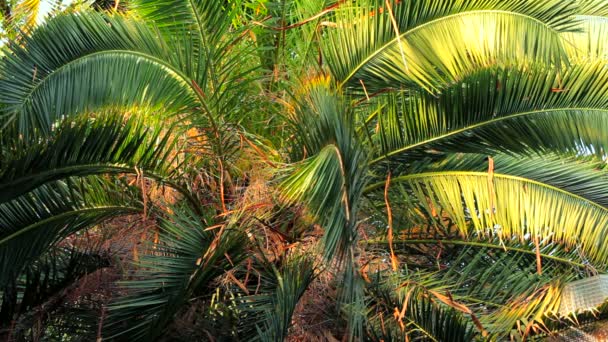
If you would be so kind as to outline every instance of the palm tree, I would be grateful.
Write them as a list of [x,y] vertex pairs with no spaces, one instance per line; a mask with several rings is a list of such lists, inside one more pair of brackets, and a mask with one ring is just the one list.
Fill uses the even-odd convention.
[[[336,327],[350,340],[422,340],[521,339],[571,323],[560,309],[560,293],[567,282],[605,272],[608,250],[604,246],[608,225],[606,153],[607,134],[606,3],[601,0],[486,0],[218,1],[134,0],[124,14],[85,11],[56,16],[9,47],[0,69],[1,136],[0,183],[0,239],[2,304],[0,319],[11,335],[28,331],[29,313],[84,274],[112,263],[99,250],[91,251],[65,243],[88,232],[104,230],[102,223],[122,216],[157,231],[142,234],[150,240],[107,302],[89,306],[69,332],[88,331],[91,337],[150,340],[167,334],[187,308],[200,304],[203,323],[191,325],[213,336],[281,341],[289,334],[292,316],[307,288],[322,274],[333,273],[338,286]],[[318,223],[324,232],[317,242],[305,246],[310,223]],[[250,200],[254,180],[276,195]]]

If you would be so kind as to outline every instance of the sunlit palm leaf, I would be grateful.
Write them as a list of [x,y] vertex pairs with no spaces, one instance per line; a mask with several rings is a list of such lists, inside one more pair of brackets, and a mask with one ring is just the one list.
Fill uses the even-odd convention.
[[561,287],[565,282],[576,278],[579,274],[568,272],[570,270],[567,266],[547,260],[543,269],[543,274],[537,274],[533,256],[527,254],[515,252],[505,253],[472,246],[459,250],[453,260],[445,260],[448,265],[452,265],[441,278],[453,286],[451,293],[456,300],[466,302],[479,316],[482,324],[486,330],[500,339],[505,337],[517,328],[517,320],[524,324],[520,333],[525,334],[528,322],[540,323],[551,313],[555,313],[559,305],[559,295]]
[[167,49],[166,42],[159,39],[157,32],[139,23],[127,20],[120,16],[111,16],[90,12],[77,15],[60,15],[33,32],[31,36],[24,39],[24,47],[14,46],[1,65],[0,100],[4,105],[1,112],[3,126],[16,119],[21,134],[30,134],[36,130],[47,133],[56,120],[63,116],[92,110],[108,105],[130,107],[136,105],[164,108],[168,115],[191,108],[197,98],[191,88],[190,79],[179,71],[179,62]]
[[[361,81],[370,93],[387,88],[398,88],[402,85],[419,85],[434,93],[478,68],[498,63],[523,63],[527,60],[543,62],[548,65],[561,64],[565,56],[559,33],[576,28],[576,21],[571,16],[576,8],[574,1],[545,1],[541,3],[515,0],[511,1],[390,1],[394,15],[394,24],[387,8],[383,1],[371,1],[372,6],[347,7],[342,11],[337,11],[336,28],[332,28],[325,50],[327,61],[338,84],[361,88]],[[396,24],[399,36],[395,31]]]
[[571,60],[575,61],[579,61],[579,63],[591,61],[598,59],[606,60],[608,57],[608,43],[606,43],[608,35],[608,17],[594,16],[580,16],[579,18],[583,21],[582,26],[582,32],[571,32],[562,34],[562,38],[567,41],[565,45]]
[[[589,259],[601,264],[608,260],[608,253],[602,246],[608,232],[608,208],[556,187],[520,177],[496,173],[490,175],[486,172],[456,171],[447,172],[423,173],[396,177],[392,181],[402,183],[411,189],[411,198],[405,200],[420,204],[431,217],[436,216],[441,209],[453,220],[463,236],[469,236],[473,231],[485,236],[496,236],[501,237],[516,236],[521,239],[528,234],[564,244],[572,248],[578,247]],[[381,185],[372,185],[370,189]],[[401,194],[408,196],[406,191]]]
[[26,32],[32,29],[36,25],[40,11],[41,0],[26,0],[18,3],[14,10],[13,16],[19,19],[24,20],[24,24],[19,27],[20,30]]
[[[564,156],[553,154],[546,154],[542,156],[536,156],[522,157],[500,154],[492,156],[492,170],[502,174],[526,178],[540,183],[555,187],[603,206],[608,206],[608,197],[603,189],[608,185],[608,170],[604,161],[593,156]],[[490,166],[488,156],[481,154],[462,154],[451,154],[438,160],[430,159],[423,159],[411,164],[391,168],[392,176],[411,174],[450,171],[466,171],[487,172]],[[384,201],[380,197],[377,201]],[[380,182],[386,179],[379,179]]]
[[[342,101],[322,85],[311,86],[309,97],[301,106],[294,121],[298,130],[303,132],[298,138],[309,157],[288,169],[281,185],[284,196],[293,201],[304,201],[309,204],[314,213],[320,220],[326,231],[324,237],[326,257],[344,256],[348,246],[355,242],[358,204],[365,182],[364,175],[367,170],[361,166],[365,164],[365,154],[354,138],[354,130],[351,124],[351,113],[345,111]],[[294,155],[300,155],[301,151],[294,151]]]

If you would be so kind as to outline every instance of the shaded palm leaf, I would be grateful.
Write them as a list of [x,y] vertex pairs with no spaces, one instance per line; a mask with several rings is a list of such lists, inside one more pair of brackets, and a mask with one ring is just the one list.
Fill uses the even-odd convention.
[[20,338],[21,332],[25,333],[32,327],[37,315],[46,311],[54,310],[56,306],[60,305],[63,298],[62,291],[68,286],[80,278],[101,268],[110,266],[108,257],[100,254],[98,248],[79,249],[73,246],[69,247],[54,247],[46,253],[37,261],[25,269],[17,280],[0,291],[0,325],[7,327],[17,319],[13,333],[13,338]]
[[88,228],[108,218],[140,212],[142,208],[134,194],[130,191],[125,191],[125,187],[121,184],[112,184],[99,178],[77,179],[69,179],[47,183],[26,194],[4,203],[0,204],[0,255],[2,260],[0,276],[0,286],[4,287],[9,282],[14,280],[28,264],[34,262],[52,246],[77,231]]
[[239,305],[242,309],[244,319],[249,320],[244,324],[256,326],[257,336],[251,340],[268,341],[283,341],[287,337],[292,320],[292,316],[300,299],[314,278],[316,268],[313,261],[309,256],[290,256],[279,268],[265,261],[262,269],[258,268],[258,272],[263,272],[264,283],[262,293],[244,297],[239,300]]
[[45,183],[69,177],[99,174],[118,174],[129,173],[134,174],[141,170],[145,176],[154,178],[160,181],[171,176],[180,161],[175,151],[177,140],[173,135],[171,126],[160,127],[157,123],[147,128],[143,119],[136,116],[125,119],[120,115],[111,113],[100,115],[93,119],[82,118],[65,122],[55,129],[52,136],[29,143],[20,141],[7,152],[7,158],[3,160],[0,170],[0,203],[13,199]]
[[149,254],[141,258],[140,267],[134,278],[118,284],[129,293],[117,299],[108,305],[108,316],[104,328],[104,337],[126,339],[133,341],[148,341],[161,335],[177,313],[193,295],[199,296],[208,295],[212,292],[209,288],[211,282],[241,261],[243,256],[244,240],[240,232],[233,230],[226,230],[220,237],[208,230],[204,221],[212,222],[212,217],[201,217],[187,208],[173,208],[173,214],[160,220],[160,243],[155,245]]

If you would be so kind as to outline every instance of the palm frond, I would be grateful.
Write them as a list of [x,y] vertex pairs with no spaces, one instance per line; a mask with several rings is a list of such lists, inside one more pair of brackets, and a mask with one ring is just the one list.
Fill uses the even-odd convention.
[[[608,208],[557,187],[522,177],[496,173],[465,171],[445,171],[413,174],[394,178],[393,182],[403,184],[405,190],[400,192],[404,206],[417,206],[438,225],[442,226],[440,212],[451,219],[464,238],[474,232],[483,236],[504,238],[514,236],[522,239],[526,236],[539,237],[547,242],[551,241],[563,244],[569,248],[579,248],[586,258],[601,265],[607,261],[608,252],[600,241],[604,241],[608,226]],[[381,184],[374,184],[367,189],[380,188]]]
[[139,105],[160,108],[171,114],[190,108],[196,103],[197,96],[191,88],[190,79],[179,70],[179,62],[169,50],[165,41],[159,40],[157,31],[148,28],[143,24],[128,20],[118,15],[110,16],[93,12],[84,12],[77,15],[59,15],[23,39],[23,46],[13,46],[0,65],[0,100],[4,105],[0,114],[3,127],[15,120],[20,133],[27,135],[37,130],[47,134],[55,122],[63,116],[90,111],[108,105],[127,107]]
[[582,22],[582,31],[578,32],[570,32],[562,34],[562,37],[566,42],[565,46],[571,60],[578,63],[582,63],[599,59],[604,60],[608,59],[608,46],[606,42],[608,35],[608,17],[604,16],[594,16],[588,15],[579,17]]
[[592,16],[608,16],[608,9],[605,5],[605,2],[602,0],[579,0],[579,7],[578,11],[577,11],[579,15]]
[[573,16],[577,7],[574,1],[545,1],[541,3],[515,0],[511,1],[428,1],[405,2],[391,1],[392,11],[387,9],[383,1],[362,2],[360,6],[350,6],[336,12],[336,28],[331,30],[324,50],[328,64],[338,84],[360,88],[362,81],[367,90],[374,92],[387,88],[397,88],[401,85],[422,87],[432,92],[436,92],[478,68],[501,63],[508,64],[516,62],[540,61],[548,65],[559,65],[567,59],[558,33],[576,30],[577,23]]
[[38,18],[40,11],[41,0],[24,0],[16,5],[13,12],[13,17],[17,18],[24,21],[23,25],[20,25],[19,30],[26,32],[32,29],[37,23]]
[[370,140],[378,154],[371,163],[393,160],[398,163],[413,157],[428,156],[442,152],[463,152],[490,153],[498,151],[509,153],[529,154],[549,150],[578,154],[591,152],[603,157],[606,147],[605,123],[605,107],[608,100],[607,73],[604,61],[575,65],[563,72],[542,68],[492,68],[483,70],[445,90],[438,98],[432,96],[403,93],[399,95],[390,95],[367,125],[377,121],[378,131]]
[[243,256],[244,240],[242,234],[236,230],[228,229],[220,236],[208,230],[204,221],[212,222],[213,217],[202,217],[185,207],[174,207],[170,216],[160,219],[160,243],[155,245],[149,254],[140,259],[138,272],[132,280],[124,281],[119,284],[128,294],[115,300],[107,307],[108,313],[104,334],[104,338],[127,338],[132,341],[148,341],[157,337],[164,332],[168,324],[173,320],[175,315],[194,295],[198,296],[209,295],[212,291],[209,287],[212,281],[240,262]]
[[63,298],[61,291],[78,279],[101,268],[109,266],[108,256],[102,255],[99,246],[80,248],[80,246],[61,246],[52,248],[35,262],[28,266],[16,280],[0,291],[0,326],[9,327],[11,323],[16,321],[12,334],[14,338],[19,338],[27,332],[33,325],[37,313],[54,309],[60,303]]
[[184,35],[190,38],[194,38],[197,49],[204,49],[207,44],[212,46],[218,43],[218,39],[226,32],[230,25],[230,18],[228,15],[225,2],[221,1],[205,0],[133,0],[128,2],[128,7],[133,11],[135,15],[159,29],[165,37],[178,37]]
[[292,316],[300,299],[314,278],[316,267],[313,260],[309,256],[299,255],[291,255],[279,268],[266,262],[264,268],[259,270],[264,273],[264,293],[244,297],[239,300],[243,313],[243,318],[247,320],[246,325],[255,325],[257,336],[251,340],[268,341],[283,341],[287,336],[292,320]]
[[[608,208],[608,196],[603,189],[608,185],[608,171],[605,167],[605,162],[592,156],[564,156],[553,154],[536,155],[524,157],[500,154],[492,156],[492,171],[502,174],[521,177],[557,188]],[[429,172],[454,171],[465,171],[488,172],[489,166],[488,155],[472,154],[454,154],[436,162],[426,162],[422,161],[408,168],[398,169],[391,169],[394,175]]]
[[405,271],[401,273],[389,274],[375,273],[367,286],[367,292],[369,304],[371,308],[368,329],[369,338],[374,341],[428,340],[433,341],[464,341],[473,340],[476,333],[471,321],[460,312],[451,307],[443,305],[435,296],[450,296],[449,290],[435,273]]
[[137,213],[142,210],[142,206],[138,202],[137,197],[122,184],[116,184],[97,178],[69,179],[47,183],[25,194],[10,201],[0,204],[0,256],[3,261],[0,267],[0,287],[4,287],[7,283],[16,279],[25,267],[35,261],[55,244],[70,235],[80,230],[88,228],[108,218]]
[[161,126],[157,123],[147,127],[144,119],[136,115],[125,119],[120,115],[111,112],[96,115],[95,119],[81,118],[66,121],[56,128],[51,136],[30,142],[18,141],[6,152],[7,156],[0,166],[0,203],[16,198],[45,183],[70,177],[100,174],[123,174],[143,172],[146,177],[154,177],[161,182],[171,176],[184,157],[176,154],[177,140],[170,125]]
[[[604,267],[599,264],[597,269],[576,249],[569,250],[557,243],[539,243],[538,251],[534,241],[529,236],[525,237],[523,242],[516,238],[505,240],[497,238],[488,239],[482,236],[474,235],[465,241],[457,236],[445,235],[428,227],[418,227],[414,228],[403,228],[398,233],[400,238],[393,240],[393,244],[403,258],[405,263],[411,266],[417,267],[436,268],[440,260],[435,257],[455,256],[459,254],[463,248],[476,248],[484,253],[503,252],[507,254],[526,255],[526,262],[533,264],[537,262],[534,258],[541,257],[541,269],[547,264],[551,265],[575,276],[581,276],[594,273],[598,271],[603,271]],[[362,241],[371,252],[387,251],[388,240],[383,239],[366,240]],[[419,260],[409,260],[409,256],[426,257]]]
[[452,286],[451,295],[458,300],[463,301],[479,315],[482,326],[491,334],[501,339],[512,333],[512,330],[517,330],[518,322],[523,323],[519,333],[526,336],[532,328],[537,329],[551,314],[556,312],[559,305],[559,294],[564,283],[582,275],[568,272],[558,263],[547,262],[541,274],[536,273],[536,266],[532,257],[523,253],[508,253],[471,246],[463,248],[457,252],[452,260],[448,257],[446,261],[450,266],[441,278]]
[[[386,274],[378,273],[370,277],[371,281],[369,287],[371,304],[384,313],[384,322],[386,326],[393,326],[392,332],[406,333],[409,327],[414,332],[429,333],[418,326],[425,321],[424,317],[412,318],[410,312],[412,304],[425,298],[433,302],[437,309],[452,309],[471,317],[466,319],[461,314],[452,316],[462,323],[457,325],[480,338],[487,334],[485,338],[501,340],[515,334],[521,338],[534,330],[541,330],[545,320],[551,319],[559,306],[559,294],[564,283],[583,274],[571,274],[564,271],[569,267],[559,263],[547,262],[542,275],[537,274],[533,256],[514,250],[505,251],[476,245],[468,245],[453,248],[442,247],[435,264],[418,263],[415,255],[403,256],[412,260],[407,269],[398,273]],[[413,272],[407,271],[421,266],[424,271]],[[371,321],[377,324],[379,319],[377,312]],[[458,338],[464,334],[462,331],[452,337]],[[470,332],[473,325],[477,328]],[[500,245],[499,240],[493,241]],[[389,316],[394,312],[394,318]]]
[[373,317],[372,322],[368,327],[368,338],[373,341],[400,341],[408,339],[415,341],[419,340],[464,342],[474,340],[474,331],[472,327],[461,314],[452,309],[439,307],[429,300],[425,298],[416,298],[410,300],[408,306],[409,310],[403,318],[404,329],[393,319],[391,314],[387,311]]
[[[298,137],[300,145],[310,157],[287,168],[282,181],[281,186],[284,196],[292,201],[302,201],[310,205],[311,210],[319,219],[326,231],[323,238],[326,257],[343,256],[349,246],[355,241],[358,204],[365,182],[365,168],[360,166],[365,164],[365,155],[355,139],[353,127],[350,123],[351,113],[344,112],[345,108],[338,96],[332,94],[324,85],[312,85],[307,101],[302,104],[295,119],[296,127],[301,133]],[[301,155],[301,151],[294,151],[294,155]]]

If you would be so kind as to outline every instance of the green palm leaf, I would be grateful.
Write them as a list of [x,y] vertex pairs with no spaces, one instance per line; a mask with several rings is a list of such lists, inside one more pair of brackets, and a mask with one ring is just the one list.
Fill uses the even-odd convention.
[[[333,94],[323,85],[315,85],[310,90],[309,97],[303,101],[294,120],[296,126],[302,133],[298,138],[305,151],[310,157],[292,165],[286,169],[280,186],[285,197],[292,201],[302,201],[309,204],[312,211],[321,221],[327,233],[323,236],[326,257],[332,259],[335,255],[342,257],[355,240],[356,233],[358,202],[365,183],[364,175],[367,170],[361,166],[365,164],[365,154],[354,137],[354,129],[350,123],[352,113],[345,112],[342,101],[338,96]],[[294,151],[295,156],[301,155],[299,151]]]
[[445,90],[438,98],[426,95],[408,94],[390,96],[370,122],[377,116],[378,131],[370,140],[379,154],[371,163],[393,160],[398,163],[413,157],[428,156],[438,152],[487,152],[498,151],[527,154],[547,150],[575,153],[590,151],[601,156],[605,154],[606,146],[605,123],[605,107],[608,101],[607,74],[603,60],[591,63],[576,65],[563,72],[545,68],[485,69]]
[[[577,247],[591,260],[600,264],[605,263],[608,255],[603,245],[608,226],[608,208],[559,188],[521,177],[498,173],[490,175],[486,172],[458,171],[445,171],[413,174],[394,178],[393,182],[403,183],[410,190],[399,193],[405,197],[402,201],[416,203],[422,206],[429,217],[435,217],[431,214],[442,210],[453,220],[462,235],[466,237],[475,232],[484,236],[506,237],[515,236],[521,239],[528,234],[564,244],[572,248]],[[369,186],[367,190],[383,187],[381,183]]]
[[158,337],[173,319],[178,310],[182,308],[193,295],[199,296],[208,295],[212,292],[209,287],[212,281],[240,262],[243,256],[244,240],[240,232],[233,230],[228,230],[218,237],[211,231],[207,230],[204,221],[213,222],[211,217],[201,217],[187,208],[174,208],[171,215],[160,221],[160,243],[154,246],[151,253],[141,258],[139,271],[134,278],[119,284],[128,291],[127,295],[116,299],[108,307],[108,316],[104,334],[105,338],[119,338],[134,341],[148,341]]
[[[579,156],[575,157],[563,157],[558,155],[546,154],[542,156],[520,157],[500,154],[493,156],[493,171],[503,174],[526,178],[533,181],[549,185],[608,208],[608,195],[604,190],[608,184],[608,173],[605,167],[605,162],[596,158]],[[438,171],[473,171],[488,172],[488,156],[472,154],[461,154],[452,156],[428,168],[418,167],[415,172]]]
[[123,107],[138,106],[164,108],[169,115],[190,108],[196,103],[197,97],[191,87],[191,80],[179,70],[179,63],[167,49],[167,43],[159,39],[157,32],[139,23],[128,20],[120,16],[109,16],[92,12],[85,12],[78,15],[60,15],[34,31],[31,36],[24,38],[24,47],[14,46],[2,62],[0,68],[0,101],[5,105],[0,113],[3,127],[16,120],[20,133],[27,135],[38,129],[41,133],[48,133],[55,122],[63,116],[90,111],[104,106]]
[[593,16],[590,15],[578,17],[583,21],[582,25],[582,32],[570,32],[562,34],[562,38],[566,41],[565,45],[571,60],[581,63],[600,59],[604,60],[607,58],[608,48],[606,41],[608,33],[608,17],[604,16]]
[[136,116],[125,119],[120,115],[112,113],[100,115],[93,119],[81,118],[74,121],[67,121],[55,129],[52,136],[29,143],[18,141],[14,147],[9,150],[0,170],[0,203],[16,198],[45,183],[70,177],[100,174],[110,174],[137,173],[139,169],[146,176],[162,181],[170,177],[175,171],[175,167],[180,161],[175,153],[177,141],[170,126],[153,125],[149,127],[144,125],[144,120]]
[[70,179],[48,183],[37,188],[30,192],[5,203],[0,204],[0,256],[3,261],[0,267],[0,287],[4,287],[9,282],[18,277],[24,267],[35,261],[55,244],[70,235],[80,230],[88,228],[108,218],[140,212],[142,208],[131,191],[125,191],[125,187],[119,184],[115,185],[97,178],[87,179]]
[[135,0],[129,1],[128,6],[134,11],[137,16],[158,28],[162,33],[168,37],[174,37],[184,35],[197,39],[196,48],[204,49],[206,44],[215,45],[229,27],[230,23],[230,18],[226,9],[226,3],[221,1],[205,0],[164,0],[160,1],[148,0]]
[[327,61],[338,84],[359,88],[361,81],[370,93],[387,88],[397,88],[401,85],[414,86],[418,85],[434,93],[478,68],[500,63],[524,62],[530,60],[543,62],[548,65],[562,63],[566,57],[559,34],[576,28],[576,21],[572,16],[577,7],[573,1],[546,1],[540,2],[516,1],[427,1],[392,2],[395,24],[385,7],[383,15],[379,7],[386,6],[383,1],[371,1],[371,6],[349,7],[336,13],[337,28],[331,30],[325,49]]
[[491,251],[474,247],[466,247],[459,251],[453,261],[448,261],[451,266],[442,277],[442,281],[448,281],[452,287],[451,294],[458,300],[467,303],[469,307],[479,314],[481,323],[489,333],[499,339],[514,333],[517,328],[517,321],[523,323],[523,328],[517,333],[525,336],[528,322],[542,323],[551,313],[555,313],[559,305],[559,295],[561,288],[565,282],[576,278],[577,274],[568,272],[568,268],[558,263],[547,262],[544,267],[542,275],[535,274],[536,266],[533,261],[534,257],[521,253],[503,253],[499,251]]
[[243,311],[244,325],[249,326],[254,326],[258,335],[250,340],[255,341],[282,341],[287,338],[293,314],[300,299],[314,278],[316,268],[312,259],[308,256],[292,255],[278,268],[267,261],[262,262],[262,268],[257,268],[264,282],[262,289],[263,293],[243,297],[238,302]]
[[436,273],[403,271],[398,273],[386,274],[379,272],[375,273],[367,287],[367,293],[375,310],[369,312],[369,337],[374,341],[399,341],[408,339],[430,341],[463,341],[472,340],[475,336],[476,332],[469,319],[454,309],[443,305],[434,296],[448,294],[448,288]]
[[35,320],[40,318],[35,315],[60,305],[60,302],[63,298],[61,292],[68,286],[82,277],[99,269],[109,266],[108,255],[101,255],[101,246],[66,246],[53,248],[46,253],[24,270],[19,278],[0,291],[0,326],[7,327],[15,323],[13,338],[25,338],[21,333],[25,334],[33,325]]
[[[583,275],[585,271],[593,269],[589,261],[582,256],[577,249],[567,250],[558,243],[542,243],[537,251],[535,243],[528,238],[523,243],[516,238],[505,241],[497,238],[489,239],[475,235],[467,240],[462,240],[458,235],[439,235],[430,228],[421,231],[417,229],[409,228],[399,229],[399,235],[408,237],[394,240],[394,245],[401,253],[407,253],[413,255],[427,255],[441,250],[443,255],[458,255],[461,251],[459,246],[482,249],[487,253],[498,252],[526,255],[528,264],[536,264],[534,258],[538,255],[541,259],[541,270],[547,262],[562,267],[563,271],[572,274]],[[361,243],[369,244],[371,251],[375,250],[374,246],[378,246],[385,250],[389,242],[384,238],[376,240],[365,240]],[[426,264],[415,264],[415,266],[436,267],[435,263],[428,260]],[[606,268],[602,266],[600,270]]]

